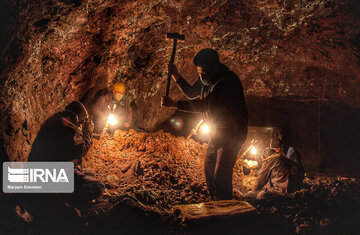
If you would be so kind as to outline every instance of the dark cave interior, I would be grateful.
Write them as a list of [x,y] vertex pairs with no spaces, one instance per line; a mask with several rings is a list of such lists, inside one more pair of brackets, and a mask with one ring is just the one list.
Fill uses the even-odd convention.
[[[91,89],[100,90],[118,80],[126,85],[125,101],[131,104],[134,130],[123,131],[95,140],[84,160],[86,166],[94,169],[96,177],[105,182],[106,190],[100,197],[89,204],[71,211],[51,202],[47,205],[58,210],[58,215],[37,219],[22,205],[32,196],[25,194],[9,194],[1,192],[0,232],[16,234],[42,234],[38,227],[56,228],[60,234],[131,233],[230,233],[237,231],[253,234],[264,232],[287,234],[356,234],[360,208],[359,192],[360,134],[360,1],[315,0],[311,1],[289,0],[220,0],[204,1],[148,0],[144,1],[116,0],[45,0],[41,1],[23,0],[1,0],[0,5],[0,144],[1,161],[27,161],[33,143],[43,122],[74,100],[79,100]],[[192,59],[200,49],[209,47],[218,51],[221,61],[237,74],[241,80],[249,115],[249,134],[242,151],[248,147],[260,128],[274,128],[286,130],[288,142],[299,151],[306,173],[303,190],[275,198],[249,201],[257,213],[185,223],[173,209],[175,205],[210,201],[202,171],[207,144],[207,137],[196,136],[186,139],[201,116],[160,107],[160,98],[165,94],[167,71],[172,45],[165,37],[167,32],[177,32],[186,35],[186,40],[179,42],[175,62],[181,74],[192,84],[198,77]],[[246,175],[239,161],[234,169],[234,199],[241,200],[247,189],[243,183]],[[176,101],[186,99],[176,85],[172,83],[169,95]],[[262,149],[267,140],[258,144]],[[69,215],[71,219],[57,219]]]

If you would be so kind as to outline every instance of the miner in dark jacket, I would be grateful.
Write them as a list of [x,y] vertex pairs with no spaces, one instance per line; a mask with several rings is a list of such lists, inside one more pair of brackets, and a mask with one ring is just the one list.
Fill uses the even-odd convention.
[[73,101],[66,107],[64,111],[56,113],[51,117],[47,119],[40,129],[31,149],[28,159],[30,161],[73,161],[75,166],[75,190],[74,198],[85,201],[88,201],[102,194],[103,188],[104,188],[102,183],[93,177],[83,173],[81,164],[82,162],[82,157],[84,157],[88,151],[92,143],[92,136],[93,124],[89,121],[87,111],[81,102],[77,101]]
[[247,136],[247,125],[248,115],[243,93],[242,83],[236,74],[227,68],[224,64],[220,63],[218,55],[215,50],[207,48],[200,51],[195,57],[193,61],[197,68],[199,74],[199,78],[193,86],[189,85],[186,81],[179,73],[175,65],[169,64],[169,71],[179,87],[189,100],[176,102],[168,97],[162,97],[162,106],[176,108],[182,111],[195,112],[201,112],[205,121],[214,131],[209,142],[205,162],[205,174],[209,192],[213,199],[218,200],[232,199],[232,181],[233,167],[237,159],[238,154]]
[[94,125],[94,134],[93,132],[94,137],[99,138],[105,126],[109,116],[110,112],[110,108],[113,107],[112,96],[110,88],[105,88],[100,90],[96,87],[93,87],[87,92],[81,100],[84,104],[89,113],[89,118],[93,121]]
[[[123,99],[126,92],[126,87],[124,83],[120,82],[115,82],[112,89],[109,87],[100,90],[96,87],[91,88],[84,96],[81,100],[82,100],[86,108],[89,112],[89,117],[94,123],[94,137],[99,138],[106,125],[106,124],[110,125],[107,127],[110,132],[114,132],[115,129],[128,129],[132,125],[133,115],[131,106],[129,102]],[[109,117],[110,113],[114,114],[117,121],[115,124],[107,123]]]

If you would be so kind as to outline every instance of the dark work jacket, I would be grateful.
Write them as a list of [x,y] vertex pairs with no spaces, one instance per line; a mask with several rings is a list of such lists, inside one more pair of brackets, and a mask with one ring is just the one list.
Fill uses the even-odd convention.
[[130,124],[130,127],[133,123],[132,114],[132,109],[130,103],[126,101],[124,99],[122,100],[116,104],[115,110],[112,111],[117,121],[118,122],[114,125],[109,125],[108,127],[110,131],[112,131],[116,129],[122,129],[122,130],[126,129],[124,126],[125,122],[126,123]]
[[86,108],[88,111],[90,116],[93,120],[95,123],[95,119],[98,120],[104,120],[106,121],[109,115],[110,111],[110,110],[113,106],[112,96],[112,92],[111,90],[106,88],[101,90],[97,90],[93,88],[86,93],[82,99]]
[[248,113],[244,97],[242,85],[240,80],[236,74],[228,69],[225,65],[222,65],[220,74],[223,75],[215,82],[208,86],[203,85],[199,78],[195,84],[191,86],[182,78],[178,79],[177,83],[184,94],[191,100],[185,101],[179,101],[177,108],[182,111],[195,112],[203,112],[205,121],[212,125],[215,125],[216,129],[232,129],[241,131],[244,135],[247,131]]
[[81,158],[86,154],[92,143],[92,133],[88,130],[84,129],[83,131],[66,123],[63,119],[70,116],[68,112],[64,111],[65,112],[60,112],[47,119],[40,129],[31,149],[28,160],[31,161],[72,161],[74,160],[79,163],[81,162]]

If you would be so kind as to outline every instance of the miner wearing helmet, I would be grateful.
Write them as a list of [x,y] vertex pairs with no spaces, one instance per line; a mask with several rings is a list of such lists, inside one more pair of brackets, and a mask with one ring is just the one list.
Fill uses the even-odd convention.
[[126,90],[125,84],[121,82],[116,82],[113,86],[113,97],[114,99],[117,103],[121,101],[123,98],[125,94]]
[[[82,99],[85,105],[89,111],[89,115],[91,119],[94,123],[94,137],[99,138],[107,123],[110,131],[112,131],[118,128],[123,129],[129,128],[131,126],[132,116],[132,111],[129,103],[124,100],[124,96],[126,92],[126,87],[124,83],[118,81],[114,83],[112,88],[108,87],[103,89],[98,90],[97,87],[92,88],[86,93]],[[108,123],[110,115],[111,113],[115,121],[114,123]]]
[[130,128],[132,120],[132,109],[129,102],[124,101],[124,96],[126,92],[126,88],[124,83],[120,82],[116,82],[113,87],[113,104],[112,109],[111,111],[114,116],[114,123],[109,123],[109,131],[112,132],[116,129],[126,129]]

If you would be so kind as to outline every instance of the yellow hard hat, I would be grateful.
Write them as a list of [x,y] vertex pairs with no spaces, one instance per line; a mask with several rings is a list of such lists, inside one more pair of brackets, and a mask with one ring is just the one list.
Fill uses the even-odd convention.
[[126,87],[124,83],[120,82],[116,82],[113,87],[113,90],[122,94],[125,94],[126,90]]

